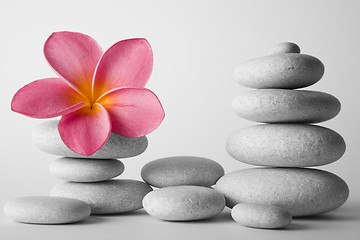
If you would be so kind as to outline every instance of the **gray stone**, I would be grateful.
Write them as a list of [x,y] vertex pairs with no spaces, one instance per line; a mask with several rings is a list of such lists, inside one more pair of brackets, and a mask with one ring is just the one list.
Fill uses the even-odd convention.
[[143,200],[143,206],[147,213],[159,219],[171,221],[190,221],[210,218],[220,213],[225,208],[225,200],[222,194],[210,188],[198,186],[173,186],[171,187],[167,187],[156,190],[147,194]]
[[321,79],[324,73],[324,66],[320,60],[312,56],[296,53],[280,53],[249,60],[239,65],[235,70],[234,77],[238,82],[240,84],[246,87],[263,89],[261,88],[277,88],[292,89],[306,87],[314,84]]
[[66,181],[81,182],[96,182],[101,181],[108,180],[120,175],[124,170],[124,165],[121,161],[114,159],[96,159],[74,158],[69,158],[65,157],[63,158],[56,159],[49,165],[49,170],[52,175],[58,178]]
[[91,214],[111,214],[128,212],[137,210],[142,208],[142,201],[145,195],[153,189],[150,186],[143,182],[135,180],[120,179],[110,180],[92,183],[85,183],[67,182],[61,183],[53,187],[50,196],[56,196],[73,198],[81,200],[87,203],[91,206]]
[[240,117],[253,121],[267,123],[317,123],[329,120],[337,115],[341,109],[341,105],[338,99],[331,95],[323,92],[298,90],[272,89],[260,89],[243,93],[233,99],[232,106],[235,111]]
[[13,199],[6,203],[4,207],[4,213],[9,217],[16,221],[24,223],[39,224],[64,224],[76,222],[80,221],[88,217],[91,213],[91,209],[89,205],[82,201],[75,199],[59,197],[39,196],[29,196]]
[[333,210],[341,206],[347,199],[349,195],[349,189],[346,183],[340,178],[334,174],[322,170],[302,168],[254,168],[240,170],[226,174],[215,184],[215,189],[225,195],[227,206],[233,208],[236,204],[244,202],[249,203],[274,205],[286,209],[293,216],[306,216],[319,214]]
[[239,203],[232,208],[231,213],[232,218],[241,225],[249,227],[258,228],[272,229],[277,228],[282,228],[290,224],[292,220],[292,216],[289,212],[282,208],[271,205],[258,204],[246,203]]
[[344,154],[346,146],[343,138],[337,133],[330,129],[314,125],[296,124],[263,124],[253,126],[236,131],[227,138],[226,145],[227,152],[235,159],[242,162],[254,165],[265,166],[292,167],[305,167],[325,165],[333,162],[339,159]]
[[300,48],[297,44],[290,42],[281,42],[283,43],[279,43],[273,47],[272,47],[268,53],[269,54],[287,53],[300,53]]
[[49,120],[40,124],[33,132],[33,141],[36,146],[41,150],[47,153],[59,156],[81,158],[97,158],[104,159],[127,158],[139,155],[145,151],[148,145],[148,141],[146,136],[141,137],[137,138],[129,138],[118,135],[114,133],[111,133],[109,138],[102,148],[93,154],[89,156],[85,156],[81,155],[75,153],[66,146],[61,139],[57,128],[59,120]]
[[159,188],[164,187],[182,185],[213,186],[219,178],[224,175],[224,170],[220,164],[215,161],[206,158],[190,156],[177,156],[173,157],[168,157],[151,161],[144,166],[141,171],[141,176],[146,183]]

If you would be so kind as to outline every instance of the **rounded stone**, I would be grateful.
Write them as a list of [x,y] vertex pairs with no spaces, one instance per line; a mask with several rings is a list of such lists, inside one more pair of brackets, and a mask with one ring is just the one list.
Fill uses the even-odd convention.
[[225,199],[223,195],[211,188],[196,186],[173,186],[171,187],[167,187],[156,190],[147,194],[143,200],[143,205],[146,212],[152,216],[163,220],[172,221],[189,221],[205,219],[212,217],[220,213],[225,208]]
[[259,89],[257,90],[249,91],[235,97],[232,103],[232,106],[235,111],[240,117],[253,121],[267,123],[317,123],[329,120],[337,115],[340,111],[341,105],[338,99],[331,95],[326,93],[315,91],[296,90],[276,89]]
[[90,156],[86,156],[75,153],[66,146],[63,142],[60,136],[57,128],[59,121],[57,120],[47,120],[49,121],[42,122],[33,132],[32,138],[35,145],[41,150],[47,153],[59,156],[79,158],[93,158],[104,159],[127,158],[136,156],[144,152],[148,145],[148,141],[146,136],[141,137],[137,138],[130,138],[124,137],[114,133],[110,134],[109,138],[102,148]]
[[312,56],[298,53],[281,53],[277,54],[274,54],[254,59],[249,60],[239,65],[235,70],[234,77],[238,82],[240,84],[246,87],[263,89],[264,88],[277,88],[292,89],[306,87],[314,84],[320,80],[324,73],[324,66],[320,60]]
[[244,202],[249,203],[274,205],[286,209],[293,216],[306,216],[319,214],[333,210],[341,206],[347,199],[349,195],[349,189],[346,183],[340,178],[334,174],[322,170],[303,168],[254,168],[250,169],[244,169],[229,173],[220,178],[214,188],[225,195],[227,206],[233,208],[236,204]]
[[65,157],[63,158],[56,159],[49,165],[49,170],[52,175],[58,178],[66,181],[81,182],[96,182],[101,181],[108,180],[120,175],[124,170],[124,165],[121,161],[114,159],[93,159],[75,158],[71,158]]
[[59,197],[39,196],[28,196],[26,197],[22,197],[11,200],[5,204],[4,209],[4,213],[9,217],[13,219],[18,222],[36,224],[64,224],[76,222],[80,221],[88,217],[91,213],[91,209],[89,205],[82,201],[75,199]]
[[272,47],[268,53],[269,54],[287,53],[300,53],[300,48],[297,44],[290,42],[282,42],[277,44],[273,47]]
[[205,186],[205,187],[214,185],[219,178],[224,175],[224,169],[220,164],[213,160],[201,157],[187,156],[177,156],[173,157],[170,157],[154,160],[144,165],[141,171],[141,176],[146,183],[159,188],[171,186],[188,185]]
[[288,225],[292,222],[292,217],[290,213],[286,210],[277,206],[261,204],[245,203],[239,203],[233,207],[231,211],[231,215],[234,220],[240,224],[244,226],[256,228],[262,228],[269,229],[282,228]]
[[87,203],[91,206],[91,214],[111,214],[128,212],[137,210],[142,208],[142,201],[145,195],[153,189],[150,186],[143,182],[135,180],[120,179],[118,180],[110,180],[92,183],[85,183],[67,182],[61,183],[53,187],[50,196],[56,196],[73,198],[81,200]]
[[336,132],[330,129],[320,126],[300,124],[261,124],[242,129],[235,132],[228,137],[226,141],[226,149],[229,155],[235,159],[242,162],[254,165],[265,166],[288,167],[306,167],[326,165],[335,161],[341,158],[345,151],[346,147],[344,139]]

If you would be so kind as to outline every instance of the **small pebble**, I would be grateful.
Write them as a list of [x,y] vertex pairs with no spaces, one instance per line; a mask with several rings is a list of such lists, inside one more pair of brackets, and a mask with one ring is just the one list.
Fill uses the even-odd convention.
[[41,123],[33,132],[32,138],[35,145],[37,147],[41,150],[47,153],[59,156],[67,157],[82,158],[114,159],[119,158],[127,158],[136,156],[144,152],[148,145],[148,141],[146,136],[141,137],[137,138],[129,138],[118,135],[114,133],[110,134],[109,138],[102,148],[93,154],[89,156],[85,156],[75,153],[66,146],[63,142],[59,134],[57,126],[58,126],[59,120],[48,120]]
[[331,95],[323,92],[298,90],[274,89],[259,89],[257,90],[249,91],[235,97],[232,103],[232,106],[235,111],[240,117],[253,121],[267,123],[317,123],[329,120],[337,115],[341,109],[341,105],[338,99]]
[[30,196],[26,197],[22,197],[11,200],[5,204],[4,209],[4,214],[18,222],[34,224],[64,224],[77,222],[82,220],[86,218],[90,215],[91,209],[89,205],[82,201],[75,199],[59,197],[39,196]]
[[283,42],[274,46],[268,53],[269,54],[287,53],[300,53],[300,48],[297,44],[290,42]]
[[225,208],[225,199],[222,194],[210,188],[198,186],[173,186],[171,187],[167,187],[156,190],[147,194],[143,200],[143,205],[146,212],[151,215],[162,220],[173,221],[189,221],[205,219],[212,217],[220,213]]
[[234,75],[235,80],[240,84],[246,87],[262,89],[267,88],[272,88],[293,89],[305,87],[312,85],[319,81],[322,77],[324,73],[324,66],[320,60],[312,56],[298,53],[280,53],[265,56],[249,60],[239,65],[236,69]]
[[232,218],[241,225],[249,227],[269,229],[282,228],[290,224],[292,220],[292,217],[290,213],[284,209],[276,206],[270,205],[259,204],[245,203],[239,203],[232,208],[231,213]]
[[144,166],[141,171],[141,176],[146,183],[159,188],[171,186],[183,185],[210,186],[214,185],[219,178],[224,175],[224,170],[220,164],[210,159],[200,157],[188,156],[177,156],[173,157],[168,157],[151,161]]
[[58,178],[66,181],[81,182],[96,182],[101,181],[108,180],[120,175],[124,170],[124,165],[121,161],[114,159],[93,159],[75,158],[71,158],[65,157],[54,160],[50,165],[49,170],[52,175]]
[[61,183],[53,187],[50,196],[56,196],[73,198],[81,200],[87,203],[91,206],[91,214],[111,214],[128,212],[137,210],[142,208],[142,201],[145,195],[153,189],[150,186],[143,182],[135,180],[118,179],[114,180],[110,180],[92,183],[85,183],[67,182]]
[[253,165],[264,166],[289,167],[306,167],[326,165],[335,161],[341,158],[345,151],[346,147],[345,141],[339,134],[332,130],[324,127],[312,125],[298,124],[264,124],[253,126],[236,131],[227,138],[226,143],[226,149],[230,156],[239,161]]
[[349,189],[346,183],[339,177],[332,173],[321,170],[306,168],[254,168],[250,169],[244,169],[226,174],[216,183],[215,189],[225,195],[227,207],[233,208],[236,204],[245,202],[249,203],[273,205],[283,208],[289,212],[293,216],[309,216],[331,211],[341,206],[347,199],[349,195]]

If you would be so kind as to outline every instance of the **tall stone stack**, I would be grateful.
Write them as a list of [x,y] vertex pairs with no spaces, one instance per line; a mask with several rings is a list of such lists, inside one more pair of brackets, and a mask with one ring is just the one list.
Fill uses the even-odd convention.
[[300,54],[300,49],[295,43],[280,43],[271,49],[268,55],[245,62],[238,66],[235,72],[235,78],[241,85],[257,89],[238,95],[233,101],[232,106],[236,113],[241,117],[255,122],[264,123],[239,130],[230,135],[226,142],[226,149],[230,156],[239,161],[249,164],[266,167],[240,170],[227,174],[218,181],[215,188],[226,196],[227,206],[232,207],[240,203],[271,205],[285,209],[293,216],[307,216],[323,213],[338,208],[347,200],[349,193],[348,187],[342,179],[332,173],[317,169],[309,168],[329,164],[341,158],[345,151],[345,143],[342,137],[333,130],[313,124],[329,120],[337,115],[340,110],[340,102],[333,96],[323,92],[303,90],[294,90],[312,85],[321,79],[324,73],[324,66],[320,60],[310,55]]
[[91,156],[85,156],[79,155],[73,152],[64,145],[57,130],[58,120],[51,120],[42,123],[33,133],[33,139],[37,147],[43,151],[52,154],[63,157],[54,160],[50,165],[49,169],[51,174],[60,179],[65,181],[53,187],[50,195],[54,197],[62,197],[76,199],[80,200],[90,205],[91,209],[91,214],[112,214],[133,211],[142,208],[142,200],[146,194],[153,190],[149,185],[141,181],[126,179],[112,179],[123,173],[124,169],[124,164],[118,159],[131,157],[139,155],[146,150],[148,143],[146,136],[138,138],[128,138],[112,133],[103,147]]

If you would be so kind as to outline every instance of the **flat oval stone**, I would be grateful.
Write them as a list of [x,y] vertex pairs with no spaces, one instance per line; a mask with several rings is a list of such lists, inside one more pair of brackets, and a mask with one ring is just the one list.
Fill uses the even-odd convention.
[[283,43],[279,43],[273,47],[272,48],[268,53],[269,54],[287,53],[300,53],[300,48],[297,44],[290,42],[281,42]]
[[250,203],[274,205],[286,209],[293,216],[306,216],[318,214],[333,210],[341,206],[347,199],[349,195],[349,189],[346,183],[340,178],[334,174],[321,170],[305,168],[254,168],[240,170],[226,174],[216,183],[214,188],[225,195],[227,206],[232,207],[239,203],[245,202]]
[[249,60],[239,65],[235,70],[234,77],[238,82],[240,84],[246,87],[263,89],[261,88],[277,88],[292,89],[306,87],[314,84],[321,79],[324,73],[324,66],[320,60],[312,56],[298,53],[279,53],[261,57],[259,58]]
[[111,214],[128,212],[137,210],[142,208],[142,201],[145,195],[153,189],[150,186],[143,182],[135,180],[119,179],[114,180],[110,180],[92,183],[84,183],[68,182],[60,183],[52,188],[50,196],[56,196],[73,198],[81,200],[87,203],[91,206],[91,214]]
[[36,224],[64,224],[76,222],[80,221],[88,217],[91,213],[91,209],[89,205],[82,201],[75,199],[59,197],[39,196],[28,196],[26,197],[22,197],[11,200],[5,204],[4,209],[4,213],[9,217],[13,219],[18,222]]
[[226,149],[230,156],[239,161],[253,165],[266,166],[289,167],[306,167],[326,165],[339,159],[344,154],[346,147],[344,139],[339,134],[332,130],[324,127],[312,125],[298,124],[263,124],[253,126],[236,131],[227,138],[226,143]]
[[170,157],[154,160],[144,165],[141,171],[141,176],[146,183],[159,188],[171,186],[184,185],[209,186],[214,185],[219,178],[224,175],[224,170],[220,164],[215,161],[206,158],[190,156],[177,156],[173,157]]
[[79,158],[95,158],[104,159],[127,158],[139,155],[145,151],[148,145],[148,141],[146,136],[141,137],[137,138],[129,138],[118,135],[114,133],[111,133],[109,138],[102,148],[90,156],[86,156],[75,153],[66,146],[61,139],[57,128],[59,120],[49,120],[40,124],[33,132],[32,138],[35,145],[41,150],[47,153],[59,156]]
[[277,206],[261,204],[245,203],[239,203],[232,208],[231,213],[232,218],[241,225],[249,227],[258,228],[272,229],[277,228],[282,228],[288,225],[292,222],[292,217],[290,213],[286,210]]
[[274,89],[260,89],[243,93],[233,99],[232,106],[235,111],[240,117],[253,121],[267,123],[317,123],[329,120],[337,115],[340,111],[341,105],[338,99],[331,95],[323,92],[298,90]]
[[71,158],[65,157],[63,158],[56,159],[49,165],[49,170],[52,175],[58,178],[66,181],[81,182],[96,182],[101,181],[108,180],[120,175],[124,170],[124,165],[121,161],[114,159],[95,159],[75,158]]
[[212,217],[220,213],[225,208],[225,199],[223,195],[211,188],[196,186],[173,186],[171,187],[167,187],[156,190],[147,194],[143,200],[143,205],[146,212],[152,216],[163,220],[174,221],[190,221],[204,219]]

